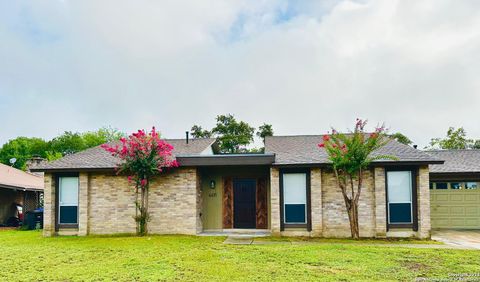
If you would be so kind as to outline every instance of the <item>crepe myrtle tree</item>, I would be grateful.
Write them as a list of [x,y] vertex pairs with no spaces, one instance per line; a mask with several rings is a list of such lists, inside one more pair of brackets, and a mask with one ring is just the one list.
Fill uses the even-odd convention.
[[377,127],[373,133],[366,133],[364,129],[368,122],[357,118],[354,131],[347,134],[342,134],[332,128],[332,134],[323,136],[323,142],[317,145],[321,148],[324,148],[327,153],[339,187],[341,191],[349,218],[352,239],[359,239],[358,204],[363,183],[364,172],[373,161],[379,159],[396,159],[396,157],[387,155],[372,155],[374,151],[382,147],[388,143],[389,139],[386,134],[386,130],[384,126]]
[[172,152],[174,147],[161,139],[154,126],[148,134],[143,130],[139,130],[125,138],[120,138],[120,144],[111,145],[107,144],[101,146],[112,155],[122,159],[116,169],[117,174],[123,174],[127,176],[129,182],[134,184],[136,196],[136,213],[135,218],[137,235],[142,236],[148,234],[148,227],[147,225],[149,220],[148,203],[149,186],[153,178],[169,168],[178,166],[177,161],[172,158]]

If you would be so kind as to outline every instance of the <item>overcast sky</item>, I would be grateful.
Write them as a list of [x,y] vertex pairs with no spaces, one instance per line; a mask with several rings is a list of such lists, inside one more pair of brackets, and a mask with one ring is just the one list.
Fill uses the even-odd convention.
[[385,122],[392,132],[401,131],[423,147],[431,138],[443,136],[449,126],[464,126],[470,137],[480,139],[480,1],[445,0],[417,1],[272,1],[177,1],[86,1],[22,1],[0,0],[0,144],[18,136],[36,136],[48,139],[67,130],[80,131],[94,130],[102,126],[111,126],[127,132],[156,125],[168,138],[182,137],[193,123],[211,127],[217,114],[230,113],[256,127],[264,122],[273,124],[276,135],[303,134],[322,134],[332,126],[342,130],[352,126],[356,117],[368,118],[372,125]]

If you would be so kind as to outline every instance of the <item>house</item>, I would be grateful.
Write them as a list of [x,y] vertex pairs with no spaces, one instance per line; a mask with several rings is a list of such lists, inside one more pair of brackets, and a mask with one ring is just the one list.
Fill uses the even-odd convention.
[[436,164],[430,166],[431,221],[432,228],[480,229],[480,150],[440,150],[436,151],[428,151],[429,154],[440,159],[445,160],[445,164]]
[[[274,136],[265,138],[265,154],[215,154],[216,139],[175,139],[165,140],[175,147],[173,153],[180,165],[150,182],[149,210],[150,214],[149,232],[155,234],[195,234],[244,230],[260,230],[274,235],[301,236],[344,237],[350,236],[349,222],[344,203],[325,151],[316,145],[321,142],[322,136]],[[40,166],[34,170],[45,172],[44,236],[68,234],[84,235],[93,234],[134,233],[135,198],[134,189],[124,176],[116,175],[114,169],[118,160],[100,147],[95,147]],[[431,229],[430,213],[429,165],[444,163],[441,159],[393,140],[374,154],[396,155],[397,160],[379,160],[374,162],[366,173],[359,205],[360,237],[408,237],[429,238]]]
[[18,217],[18,211],[17,206],[21,207],[23,214],[36,209],[40,206],[41,196],[43,192],[44,182],[43,177],[41,176],[25,172],[3,164],[0,164],[0,224],[5,225],[11,225],[13,218],[18,218],[21,222],[22,216]]

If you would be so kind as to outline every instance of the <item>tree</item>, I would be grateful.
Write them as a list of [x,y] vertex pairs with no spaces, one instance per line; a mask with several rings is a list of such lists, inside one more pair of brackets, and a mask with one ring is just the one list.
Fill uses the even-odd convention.
[[247,123],[243,121],[238,122],[233,115],[230,114],[226,115],[220,115],[216,117],[217,122],[215,127],[210,132],[218,138],[220,153],[238,153],[246,151],[246,146],[253,142],[253,136],[255,129]]
[[148,134],[142,129],[126,138],[120,138],[121,146],[117,145],[113,146],[106,144],[102,145],[103,148],[114,156],[119,157],[122,161],[117,168],[117,174],[123,173],[127,174],[129,182],[134,183],[136,196],[136,214],[135,219],[137,226],[137,235],[142,236],[148,234],[148,223],[149,219],[148,202],[149,186],[153,178],[165,171],[165,169],[172,167],[177,167],[178,163],[172,157],[173,146],[160,139],[160,135],[156,131],[154,126]]
[[123,137],[126,137],[126,134],[122,132],[117,129],[110,127],[103,127],[95,131],[91,131],[81,134],[83,139],[84,139],[85,145],[88,148],[94,147],[102,144],[118,140]]
[[466,149],[471,148],[475,146],[475,141],[466,137],[466,132],[463,127],[456,129],[453,127],[449,127],[446,138],[432,138],[428,149]]
[[61,135],[52,139],[49,143],[49,154],[54,158],[60,155],[61,156],[74,153],[106,143],[118,140],[126,135],[124,133],[110,127],[103,127],[95,131],[91,131],[82,133],[67,131]]
[[475,141],[472,148],[475,149],[480,149],[480,139],[479,139],[475,140]]
[[15,158],[17,159],[13,166],[16,168],[26,170],[26,162],[34,156],[37,156],[45,158],[47,157],[47,151],[48,145],[46,141],[40,138],[17,137],[17,138],[11,140],[4,144],[0,150],[0,162],[10,166],[10,159]]
[[117,140],[126,135],[115,128],[108,127],[104,127],[97,130],[83,133],[75,133],[67,131],[47,142],[43,139],[37,138],[18,137],[9,141],[0,148],[0,162],[10,165],[9,161],[12,157],[18,159],[14,166],[20,169],[26,169],[26,161],[35,156],[45,158],[50,161],[58,159],[67,154],[75,153],[82,150],[100,145],[109,142]]
[[49,143],[50,151],[60,153],[63,155],[72,154],[83,150],[87,148],[85,141],[80,133],[74,133],[70,131],[66,131],[61,135],[52,139]]
[[[226,115],[218,115],[216,118],[216,126],[210,130],[203,129],[201,126],[193,125],[191,129],[191,133],[194,138],[209,138],[214,137],[218,139],[220,153],[232,153],[255,152],[263,152],[265,148],[259,148],[247,149],[246,147],[252,143],[255,131],[255,128],[250,126],[249,124],[243,121],[237,121],[231,113]],[[266,136],[273,136],[273,129],[272,125],[264,123],[255,134],[264,140]]]
[[331,135],[323,135],[323,142],[317,146],[325,149],[328,155],[339,187],[342,193],[350,224],[352,238],[359,239],[358,204],[363,183],[364,171],[368,168],[372,161],[379,159],[396,159],[395,157],[386,155],[372,155],[374,151],[382,147],[388,143],[388,138],[385,133],[385,127],[383,126],[376,128],[375,132],[368,134],[363,130],[367,122],[357,118],[354,131],[350,134],[342,134],[333,129]]
[[411,145],[413,142],[406,136],[399,132],[398,132],[391,135],[389,136],[393,139],[394,139],[399,142],[406,145]]
[[264,124],[260,126],[256,134],[257,136],[261,138],[264,143],[265,143],[265,137],[269,136],[273,136],[274,132],[273,133],[273,128],[271,124],[268,124],[264,123]]
[[205,130],[200,126],[196,125],[193,125],[191,129],[191,134],[193,138],[210,138],[212,135],[211,131]]

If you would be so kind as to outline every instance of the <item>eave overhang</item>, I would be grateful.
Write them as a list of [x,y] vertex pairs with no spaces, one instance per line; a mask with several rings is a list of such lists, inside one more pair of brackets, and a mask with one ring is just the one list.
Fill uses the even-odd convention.
[[275,154],[225,154],[223,155],[177,155],[176,158],[180,166],[218,166],[259,165],[272,165],[275,160]]

